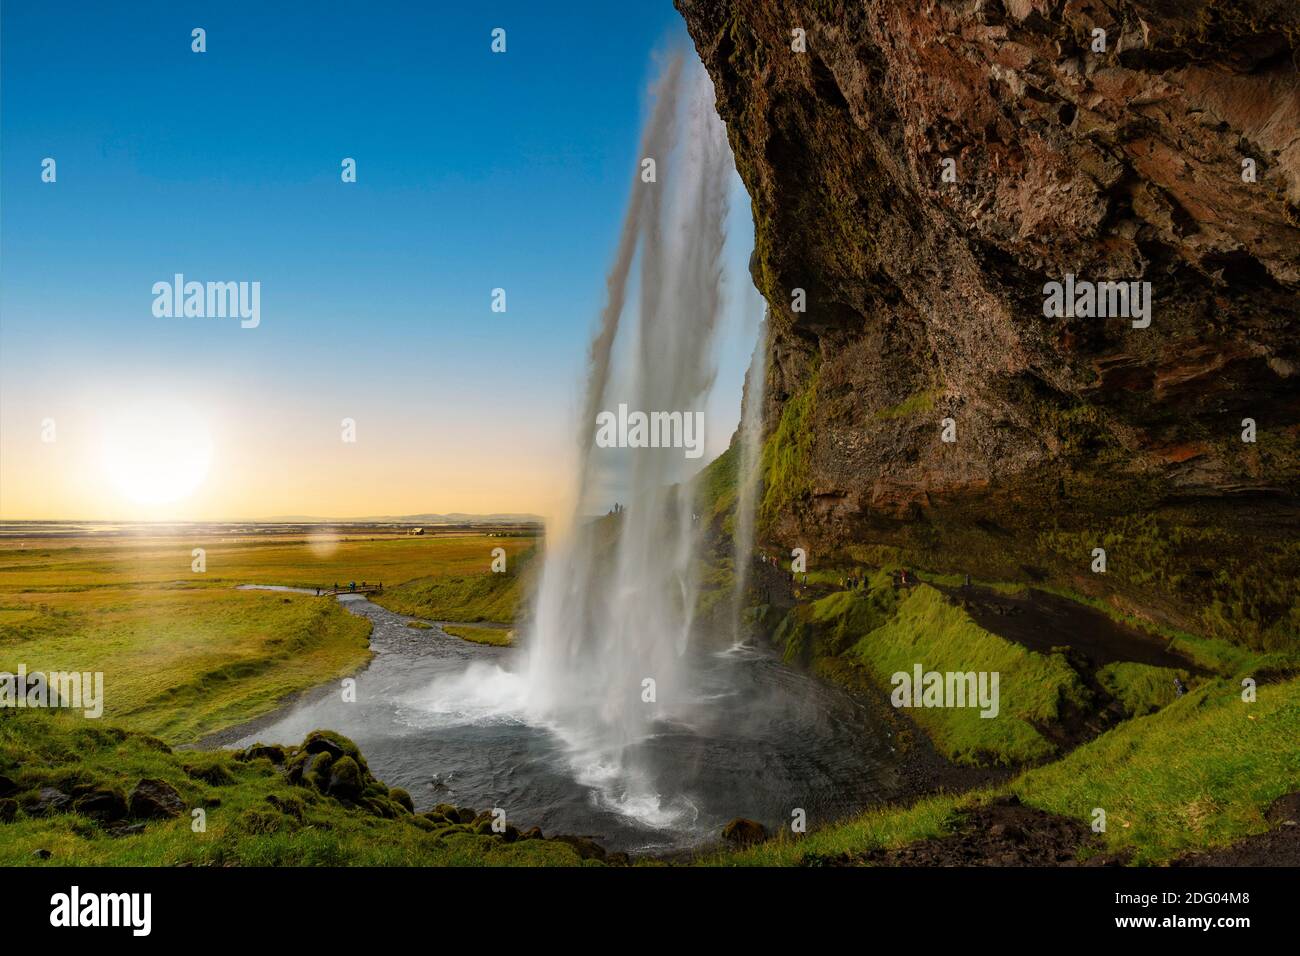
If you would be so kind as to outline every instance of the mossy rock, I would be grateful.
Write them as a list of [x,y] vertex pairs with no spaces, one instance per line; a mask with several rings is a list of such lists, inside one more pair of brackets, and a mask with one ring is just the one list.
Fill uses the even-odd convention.
[[326,751],[306,755],[301,770],[301,779],[302,783],[321,791],[326,791],[335,759]]
[[73,812],[105,822],[112,822],[125,818],[129,809],[126,798],[119,790],[108,787],[98,787],[74,799]]
[[361,768],[355,759],[350,756],[343,756],[333,762],[329,773],[327,791],[330,795],[350,799],[355,799],[361,795],[365,786],[365,782]]
[[306,736],[300,749],[308,753],[328,753],[334,761],[345,756],[349,757],[361,768],[368,771],[368,767],[357,745],[347,737],[330,730],[319,729],[313,731]]
[[409,792],[403,788],[395,787],[389,790],[389,798],[404,808],[410,813],[414,813],[414,804]]

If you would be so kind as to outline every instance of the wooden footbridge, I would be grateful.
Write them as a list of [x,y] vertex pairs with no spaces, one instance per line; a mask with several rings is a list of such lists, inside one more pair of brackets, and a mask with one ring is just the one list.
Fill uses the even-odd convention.
[[352,583],[347,585],[328,588],[317,588],[317,596],[332,596],[352,594],[374,594],[383,592],[382,583],[376,584],[368,584],[364,582],[358,584]]

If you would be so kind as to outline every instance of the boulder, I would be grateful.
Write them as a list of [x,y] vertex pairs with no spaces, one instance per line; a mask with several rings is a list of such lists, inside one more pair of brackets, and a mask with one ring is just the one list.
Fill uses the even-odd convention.
[[414,813],[414,807],[413,801],[409,793],[403,788],[395,787],[390,789],[389,794],[390,799],[406,809],[409,812]]
[[761,842],[767,838],[767,832],[763,825],[755,821],[745,818],[735,818],[725,825],[722,831],[722,839],[737,846],[746,846]]
[[329,776],[334,759],[329,752],[322,752],[307,754],[297,766],[297,779],[291,771],[290,778],[305,785],[314,787],[319,790],[325,790],[328,784]]
[[16,818],[19,807],[16,800],[9,798],[0,799],[0,823],[6,823],[11,822]]
[[361,767],[365,770],[366,764],[357,745],[347,737],[332,731],[319,729],[307,734],[300,749],[308,753],[328,753],[336,760],[343,756],[349,756]]
[[128,799],[129,812],[132,817],[147,819],[160,819],[180,816],[186,810],[178,792],[171,784],[158,779],[146,778],[141,780],[131,792]]
[[27,814],[33,816],[42,816],[65,812],[69,809],[71,802],[71,797],[59,789],[51,787],[42,787],[35,794],[24,801],[24,809]]
[[359,765],[351,756],[344,756],[333,762],[329,775],[327,791],[332,796],[348,799],[353,799],[360,795],[364,787],[364,781]]
[[119,791],[105,787],[98,787],[79,797],[73,803],[74,811],[85,816],[104,822],[111,822],[127,817],[128,805],[126,799]]

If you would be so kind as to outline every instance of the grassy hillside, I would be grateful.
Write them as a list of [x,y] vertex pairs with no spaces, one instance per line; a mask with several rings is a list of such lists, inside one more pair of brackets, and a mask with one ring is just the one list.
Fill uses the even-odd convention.
[[981,717],[978,707],[914,707],[907,711],[946,757],[961,764],[1008,764],[1040,760],[1053,755],[1057,747],[1041,733],[1041,726],[1060,720],[1063,706],[1085,707],[1089,696],[1078,675],[1060,654],[1038,654],[979,627],[964,611],[948,603],[938,591],[926,585],[896,592],[887,573],[877,572],[861,590],[842,590],[790,610],[773,635],[788,661],[804,663],[825,676],[851,684],[862,677],[887,692],[893,690],[892,676],[900,672],[911,675],[917,663],[926,671],[999,673],[1000,710],[996,717]]
[[909,713],[949,759],[964,764],[1026,762],[1050,756],[1056,748],[1034,726],[1059,720],[1063,704],[1085,707],[1087,692],[1078,675],[1060,654],[1041,655],[980,628],[960,609],[948,603],[937,590],[923,584],[909,592],[890,621],[864,635],[848,652],[863,662],[879,684],[888,687],[893,673],[911,671],[917,662],[930,671],[999,673],[1001,712],[987,719],[974,707],[912,708]]
[[1003,786],[965,794],[929,797],[908,808],[884,807],[797,839],[789,835],[747,850],[709,855],[703,862],[721,865],[798,865],[846,853],[855,854],[949,833],[958,811],[999,794],[1016,794],[1023,803],[1090,823],[1095,807],[1106,810],[1107,828],[1102,838],[1109,851],[1132,853],[1132,863],[1158,863],[1187,850],[1217,847],[1269,829],[1263,812],[1275,798],[1300,788],[1300,679],[1260,687],[1255,703],[1244,702],[1238,682],[1217,678],[1153,714],[1126,722],[1055,762],[1028,770]]
[[488,557],[464,569],[458,564],[443,565],[435,573],[411,580],[385,591],[373,599],[375,603],[397,613],[434,620],[510,623],[516,620],[533,586],[539,562],[534,561],[535,551],[531,549],[508,554],[506,572],[492,573]]

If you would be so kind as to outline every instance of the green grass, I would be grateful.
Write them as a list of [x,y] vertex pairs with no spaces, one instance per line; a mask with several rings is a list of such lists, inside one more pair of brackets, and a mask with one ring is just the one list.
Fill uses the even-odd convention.
[[344,610],[337,602],[304,595],[208,588],[104,588],[57,594],[25,593],[17,597],[59,608],[43,615],[57,625],[5,633],[0,639],[0,671],[15,672],[21,663],[31,671],[71,671],[104,673],[104,718],[176,742],[191,741],[209,732],[268,713],[283,697],[352,672],[368,660],[369,622]]
[[1099,669],[1096,676],[1099,682],[1106,691],[1119,700],[1129,714],[1141,717],[1173,702],[1178,697],[1174,680],[1177,676],[1186,686],[1191,684],[1191,676],[1187,671],[1129,662],[1114,662]]
[[1129,852],[1134,864],[1157,864],[1189,850],[1217,848],[1270,828],[1263,814],[1273,800],[1300,787],[1300,679],[1259,687],[1257,702],[1244,703],[1237,683],[1216,678],[1151,715],[1127,721],[1055,762],[1024,771],[1008,784],[961,795],[941,794],[923,799],[908,807],[882,807],[816,830],[801,838],[785,832],[778,839],[741,851],[723,851],[705,856],[700,862],[712,865],[804,865],[946,834],[958,810],[997,794],[1014,793],[1026,804],[1091,824],[1095,807],[1106,810],[1107,828],[1103,837],[1109,852]]
[[[98,587],[205,586],[226,588],[243,583],[274,584],[311,588],[353,581],[383,582],[387,587],[431,575],[466,575],[489,570],[492,548],[504,548],[510,561],[535,547],[536,538],[488,536],[484,534],[339,536],[324,533],[302,537],[270,535],[235,538],[215,537],[21,539],[0,541],[0,608],[14,609],[8,596],[26,591],[72,591]],[[205,550],[206,571],[192,571],[192,549]]]
[[[148,823],[141,834],[113,837],[95,820],[71,812],[42,818],[19,814],[15,822],[0,825],[0,866],[172,866],[176,865],[309,866],[415,866],[582,865],[576,853],[564,843],[536,840],[507,843],[497,837],[450,830],[425,830],[408,814],[389,819],[348,807],[310,788],[292,785],[268,760],[240,762],[227,753],[171,752],[157,740],[65,714],[35,711],[0,711],[0,772],[16,780],[21,794],[42,786],[111,788],[125,795],[142,778],[161,779],[175,786],[187,808],[203,808],[207,832],[193,832],[191,815]],[[47,861],[33,854],[42,849],[51,853]]]
[[[384,581],[386,592],[375,600],[400,612],[439,619],[513,621],[536,539],[473,534],[440,536],[312,537],[200,538],[26,539],[0,542],[0,670],[103,672],[106,719],[180,744],[272,711],[284,697],[354,672],[369,659],[370,623],[330,599],[294,593],[236,590],[235,584],[252,583],[310,586],[355,580]],[[505,548],[510,574],[491,573],[492,548]],[[192,572],[192,548],[206,550],[206,572]]]
[[861,660],[879,685],[888,688],[894,672],[911,673],[918,662],[927,671],[997,672],[1000,676],[1000,710],[995,718],[982,718],[977,707],[914,707],[908,711],[946,757],[962,764],[1015,763],[1045,759],[1056,748],[1033,725],[1057,720],[1063,703],[1086,704],[1087,693],[1078,676],[1061,655],[1040,655],[982,629],[962,610],[948,603],[939,592],[924,584],[914,588],[888,622],[860,639],[849,652]]
[[495,646],[511,646],[514,640],[515,632],[513,628],[478,627],[467,625],[445,625],[442,630],[453,636],[471,642]]
[[741,453],[739,443],[731,445],[700,472],[694,483],[698,510],[710,522],[734,509],[738,498],[738,476]]
[[1034,588],[1086,605],[1120,623],[1136,628],[1165,641],[1168,648],[1185,656],[1201,667],[1225,677],[1243,676],[1262,671],[1276,669],[1289,670],[1300,666],[1300,646],[1285,647],[1278,651],[1262,652],[1224,639],[1194,634],[1137,615],[1126,613],[1110,602],[1068,589],[1050,585],[1036,584]]
[[1010,786],[1027,804],[1082,819],[1089,819],[1094,807],[1107,811],[1106,842],[1112,850],[1132,849],[1139,863],[1155,862],[1190,848],[1224,845],[1240,837],[1269,829],[1262,813],[1275,798],[1300,787],[1300,681],[1261,686],[1255,703],[1242,702],[1240,687],[1234,681],[1215,679],[1150,715],[1125,722],[1057,762],[1025,773]]
[[433,620],[450,620],[468,622],[512,622],[519,613],[527,594],[529,578],[517,571],[498,574],[485,570],[469,576],[441,576],[418,579],[384,591],[373,599],[375,603],[396,613]]
[[[1149,592],[1183,596],[1188,605],[1199,608],[1193,625],[1198,632],[1264,652],[1295,651],[1300,623],[1300,541],[1282,539],[1243,546],[1234,536],[1215,526],[1165,520],[1149,513],[1118,516],[1102,527],[1089,530],[1045,529],[1038,534],[1037,546],[1056,560],[1086,564],[1093,548],[1104,547],[1108,560],[1105,578],[1135,593]],[[1199,574],[1206,567],[1214,569],[1212,577]]]
[[973,793],[959,796],[943,795],[920,800],[908,808],[886,807],[869,810],[849,821],[813,829],[806,835],[796,835],[786,828],[772,840],[738,851],[717,851],[703,855],[695,862],[711,866],[787,866],[814,865],[823,861],[833,861],[845,854],[855,854],[878,848],[895,848],[914,841],[944,835],[948,830],[958,807],[974,799]]

